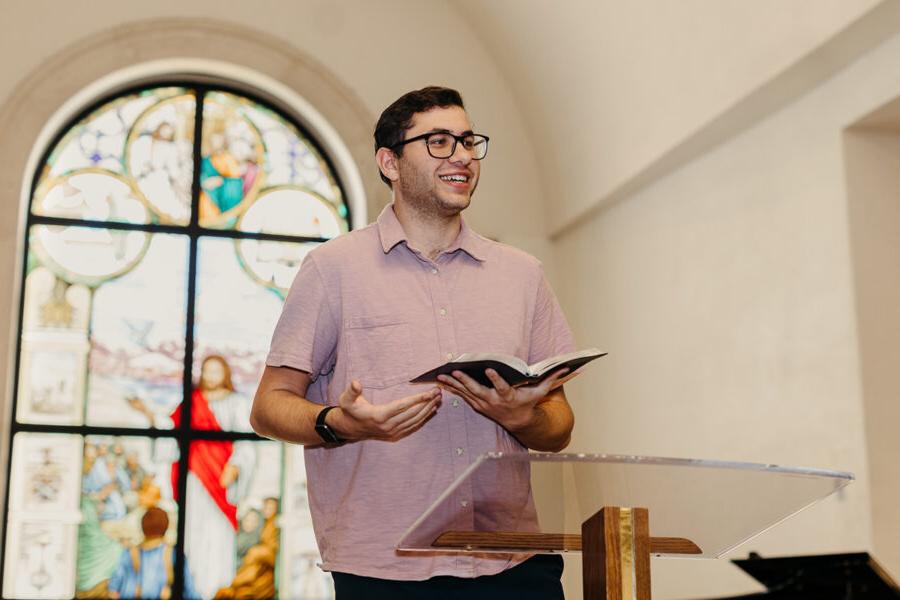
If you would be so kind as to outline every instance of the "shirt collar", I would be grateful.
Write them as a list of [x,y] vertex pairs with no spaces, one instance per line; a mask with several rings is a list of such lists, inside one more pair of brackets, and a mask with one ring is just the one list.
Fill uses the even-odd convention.
[[[396,246],[402,242],[408,242],[406,234],[393,209],[393,202],[384,208],[376,221],[383,251],[386,255]],[[444,253],[451,253],[461,249],[477,261],[483,262],[487,256],[490,242],[470,229],[462,218],[460,232],[453,244]]]

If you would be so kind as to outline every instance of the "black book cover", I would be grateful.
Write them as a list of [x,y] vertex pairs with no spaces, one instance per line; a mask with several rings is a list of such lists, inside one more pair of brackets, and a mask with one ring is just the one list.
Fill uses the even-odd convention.
[[589,362],[606,354],[593,349],[577,352],[544,361],[534,366],[546,365],[536,373],[528,373],[528,366],[522,361],[513,357],[505,357],[498,355],[494,358],[489,358],[489,355],[476,355],[481,357],[473,360],[467,360],[465,354],[447,363],[420,375],[410,381],[413,383],[436,382],[439,374],[451,375],[453,371],[458,370],[463,372],[484,386],[494,387],[484,372],[489,368],[494,369],[509,385],[514,386],[532,384],[540,381],[563,367],[568,367],[570,371],[575,371]]

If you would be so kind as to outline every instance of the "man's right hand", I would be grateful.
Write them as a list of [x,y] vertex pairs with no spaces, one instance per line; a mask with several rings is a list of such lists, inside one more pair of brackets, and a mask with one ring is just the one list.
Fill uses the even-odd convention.
[[[338,399],[337,408],[327,413],[326,422],[338,436],[348,441],[374,439],[395,441],[409,435],[425,424],[438,408],[442,391],[436,387],[424,392],[383,404],[372,404],[363,396],[361,383],[353,380]],[[298,444],[321,445],[322,439],[314,428],[317,417],[324,408],[322,404],[312,402],[304,397],[312,380],[308,372],[288,367],[265,366],[249,420],[254,431],[265,437]]]
[[338,410],[333,410],[326,415],[326,422],[341,438],[350,441],[373,439],[388,441],[396,441],[405,437],[416,431],[436,412],[441,400],[441,388],[433,388],[425,392],[409,396],[384,404],[373,405],[363,396],[361,384],[354,379],[338,399]]

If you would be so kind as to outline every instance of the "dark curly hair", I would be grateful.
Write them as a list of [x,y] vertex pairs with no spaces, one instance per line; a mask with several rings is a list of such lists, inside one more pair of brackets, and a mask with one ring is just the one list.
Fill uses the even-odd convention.
[[[374,133],[375,151],[382,147],[390,149],[400,156],[403,150],[402,146],[394,150],[398,143],[402,142],[406,131],[411,127],[413,116],[418,113],[425,112],[434,108],[445,108],[455,106],[465,109],[462,98],[458,91],[449,88],[436,86],[430,86],[406,93],[395,101],[383,111],[376,125]],[[381,179],[391,188],[391,181],[380,172]]]

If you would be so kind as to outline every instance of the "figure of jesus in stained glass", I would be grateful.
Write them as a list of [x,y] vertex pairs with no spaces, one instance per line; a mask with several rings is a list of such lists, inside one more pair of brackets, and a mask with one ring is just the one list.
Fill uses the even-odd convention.
[[[229,585],[236,571],[238,518],[237,505],[247,496],[257,458],[254,442],[202,440],[192,443],[188,465],[185,545],[196,587],[205,598],[211,598],[218,589]],[[192,392],[191,426],[196,429],[216,431],[249,431],[250,399],[235,390],[227,361],[220,355],[209,355],[202,361],[199,385]],[[146,416],[151,426],[155,426],[154,415],[139,397],[128,398],[130,406]],[[181,423],[181,405],[170,416],[176,429]],[[172,488],[177,489],[178,470],[176,462],[172,468]]]

